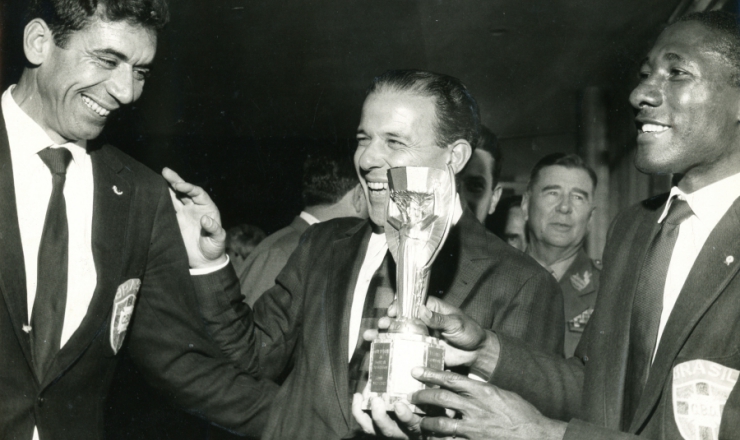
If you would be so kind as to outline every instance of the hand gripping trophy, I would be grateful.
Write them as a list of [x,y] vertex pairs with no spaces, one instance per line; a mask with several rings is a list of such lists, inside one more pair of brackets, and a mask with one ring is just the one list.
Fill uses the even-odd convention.
[[454,174],[449,166],[446,170],[422,167],[399,167],[388,170],[390,195],[385,231],[388,245],[397,267],[396,275],[398,316],[386,333],[381,333],[371,346],[368,392],[365,393],[364,407],[369,409],[371,397],[378,396],[384,399],[387,410],[392,411],[394,402],[401,401],[418,411],[407,399],[408,394],[426,387],[412,377],[410,371],[418,365],[442,370],[444,365],[444,349],[437,338],[430,336],[427,328],[418,318],[418,307],[425,303],[429,282],[430,268],[445,240],[451,226],[456,199]]

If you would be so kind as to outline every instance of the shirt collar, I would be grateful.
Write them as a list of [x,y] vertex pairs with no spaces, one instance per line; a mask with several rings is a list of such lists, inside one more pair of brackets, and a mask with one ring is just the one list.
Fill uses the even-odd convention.
[[548,268],[556,279],[559,281],[570,267],[577,257],[580,250],[571,256],[563,260],[554,263],[548,267]]
[[455,198],[456,196],[455,204],[453,210],[453,215],[451,224],[452,226],[456,225],[462,216],[463,214],[463,210],[460,197],[456,192]]
[[321,221],[314,216],[305,211],[302,211],[299,215],[302,219],[306,221],[309,225],[312,225],[320,222]]
[[17,148],[26,154],[33,155],[48,147],[52,147],[63,146],[69,149],[72,154],[74,161],[78,163],[87,160],[86,141],[82,140],[71,142],[61,145],[57,145],[42,128],[42,127],[20,108],[12,96],[12,91],[16,85],[11,85],[2,95],[0,99],[0,104],[2,107],[3,116],[5,120],[9,143],[14,149]]
[[668,201],[661,216],[658,221],[660,223],[666,217],[674,196],[686,201],[694,214],[702,224],[706,224],[713,228],[725,214],[729,208],[740,195],[740,172],[713,183],[689,194],[687,194],[676,186],[672,187]]

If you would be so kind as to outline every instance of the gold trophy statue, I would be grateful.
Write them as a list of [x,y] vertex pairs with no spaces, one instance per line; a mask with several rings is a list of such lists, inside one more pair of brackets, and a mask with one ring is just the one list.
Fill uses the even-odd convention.
[[380,396],[385,402],[387,410],[392,411],[394,402],[401,401],[418,411],[407,399],[408,394],[425,388],[424,384],[412,378],[410,370],[418,365],[442,370],[444,366],[444,349],[437,338],[430,336],[427,328],[418,318],[418,309],[426,300],[429,281],[430,268],[445,240],[451,226],[456,199],[454,175],[450,167],[444,170],[422,167],[399,167],[388,170],[390,195],[385,232],[390,252],[396,261],[397,271],[396,277],[398,314],[387,333],[381,333],[371,346],[368,392],[365,392],[364,408],[369,409],[371,397]]

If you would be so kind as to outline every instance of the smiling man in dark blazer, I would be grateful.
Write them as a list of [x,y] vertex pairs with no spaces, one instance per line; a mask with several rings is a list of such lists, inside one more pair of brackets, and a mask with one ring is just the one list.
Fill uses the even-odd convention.
[[[353,417],[351,406],[360,407],[363,376],[362,364],[369,344],[362,340],[362,328],[374,328],[373,317],[383,316],[392,298],[394,272],[383,229],[389,195],[386,173],[390,167],[421,166],[460,171],[471,156],[471,144],[478,138],[478,106],[459,79],[419,70],[390,71],[376,78],[368,91],[358,127],[355,165],[368,200],[370,220],[336,219],[311,226],[276,281],[277,285],[265,293],[254,305],[255,335],[241,326],[244,307],[241,303],[237,281],[224,270],[198,280],[199,300],[212,333],[227,353],[238,356],[241,336],[249,347],[253,336],[257,343],[261,375],[273,379],[285,377],[262,438],[269,439],[337,439],[365,435]],[[550,353],[562,353],[562,297],[554,279],[534,261],[485,230],[469,210],[464,210],[458,199],[454,220],[455,224],[431,270],[430,295],[441,297],[465,310],[479,325],[515,337]],[[211,292],[220,286],[227,291],[217,295]]]
[[102,438],[104,402],[121,349],[127,349],[151,384],[176,400],[179,405],[237,431],[258,435],[275,385],[254,380],[247,372],[257,370],[244,363],[242,371],[226,359],[208,336],[199,318],[185,251],[165,181],[111,145],[95,147],[86,142],[97,137],[115,110],[138,100],[156,51],[157,32],[168,21],[168,8],[164,0],[94,1],[30,1],[30,20],[24,30],[23,47],[28,63],[19,81],[2,95],[0,130],[0,437],[11,439],[93,439]]
[[418,392],[411,401],[431,403],[462,411],[463,419],[409,417],[405,422],[426,431],[467,438],[610,439],[648,438],[657,439],[737,439],[740,432],[740,390],[737,384],[740,367],[740,96],[740,29],[736,16],[721,12],[689,14],[664,29],[640,68],[640,82],[630,95],[638,129],[636,166],[645,173],[674,173],[678,184],[667,194],[647,200],[622,212],[613,222],[607,241],[600,290],[595,309],[573,358],[564,360],[527,348],[507,336],[482,333],[471,321],[449,307],[433,321],[446,328],[468,322],[468,332],[459,332],[449,341],[480,355],[473,363],[493,385],[476,383],[450,373],[421,369],[415,373],[420,379],[449,389]]

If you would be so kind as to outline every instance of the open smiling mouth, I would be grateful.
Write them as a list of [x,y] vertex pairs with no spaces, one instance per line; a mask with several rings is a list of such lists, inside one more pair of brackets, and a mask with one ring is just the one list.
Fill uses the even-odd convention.
[[389,187],[387,182],[369,182],[368,180],[367,185],[371,195],[385,195]]
[[638,122],[638,133],[641,134],[645,133],[648,134],[659,134],[664,132],[670,129],[672,127],[664,125],[651,123],[646,123],[642,124]]
[[82,94],[82,100],[87,106],[89,108],[97,114],[102,117],[106,117],[112,112],[104,108],[88,97]]

